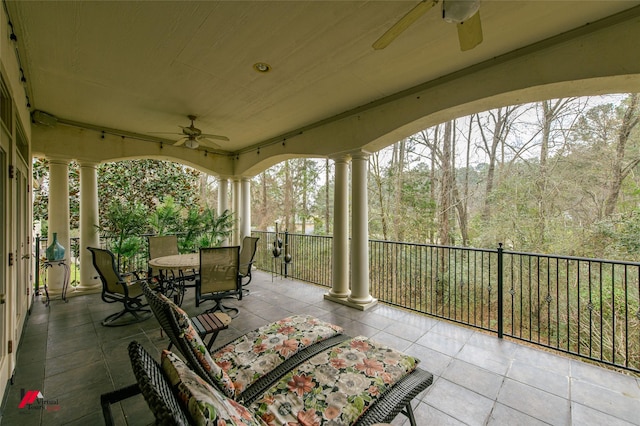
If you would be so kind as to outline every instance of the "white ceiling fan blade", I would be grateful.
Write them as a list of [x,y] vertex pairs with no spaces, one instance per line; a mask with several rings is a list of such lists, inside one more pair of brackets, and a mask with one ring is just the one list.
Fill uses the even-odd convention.
[[459,42],[461,51],[471,50],[483,41],[483,37],[480,16],[479,9],[475,14],[465,21],[457,24]]
[[181,138],[172,145],[177,146],[185,145],[183,144],[189,139],[187,138]]
[[384,49],[403,32],[419,18],[432,8],[433,6],[437,4],[439,0],[423,0],[419,3],[398,21],[381,36],[372,46],[376,50]]
[[214,139],[224,141],[229,141],[229,138],[225,136],[209,134],[201,134],[200,136],[204,138],[210,139]]

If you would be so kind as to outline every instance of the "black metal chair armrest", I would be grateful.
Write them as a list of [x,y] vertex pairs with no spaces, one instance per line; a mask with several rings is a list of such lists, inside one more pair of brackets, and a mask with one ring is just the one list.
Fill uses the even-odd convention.
[[110,426],[114,425],[114,421],[111,410],[111,405],[141,393],[140,386],[136,383],[101,395],[100,398],[103,414],[106,426]]

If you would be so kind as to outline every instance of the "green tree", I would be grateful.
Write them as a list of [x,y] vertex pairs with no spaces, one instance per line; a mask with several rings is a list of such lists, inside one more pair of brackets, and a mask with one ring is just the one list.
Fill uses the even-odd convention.
[[147,227],[147,221],[148,211],[145,206],[140,203],[130,203],[117,198],[110,202],[101,218],[102,225],[98,227],[102,236],[113,240],[113,244],[110,249],[118,256],[118,266],[120,270],[128,270],[126,262],[139,252],[142,246],[141,231]]
[[200,171],[175,163],[164,161],[146,159],[144,160],[131,160],[101,164],[98,169],[98,191],[99,199],[104,201],[117,198],[130,203],[141,203],[151,211],[168,196],[172,197],[176,204],[184,206],[191,205],[199,205],[199,193]]

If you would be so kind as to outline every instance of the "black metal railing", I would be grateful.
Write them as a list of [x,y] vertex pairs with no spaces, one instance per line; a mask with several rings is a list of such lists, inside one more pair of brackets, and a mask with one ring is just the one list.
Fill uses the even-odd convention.
[[[496,333],[500,337],[506,336],[635,372],[640,372],[640,263],[537,254],[503,250],[501,246],[496,249],[481,249],[369,240],[369,259],[370,293],[382,302]],[[274,257],[275,232],[253,231],[252,235],[260,238],[254,264],[258,268],[271,273],[328,287],[332,286],[332,237],[289,233],[281,233],[282,246],[278,257]],[[147,238],[142,238],[141,247],[135,255],[122,260],[121,271],[146,271],[148,258]],[[71,238],[71,285],[79,284],[79,238]],[[46,248],[46,238],[36,238],[36,256],[42,258]],[[101,247],[112,248],[113,241],[101,238]],[[36,284],[41,281],[36,268]]]
[[[325,236],[286,233],[279,233],[279,239],[283,241],[279,256],[275,257],[273,253],[274,243],[276,239],[274,232],[258,231],[253,231],[252,236],[260,238],[254,261],[254,265],[259,269],[287,277],[328,287],[332,286],[332,237]],[[288,253],[291,257],[291,261],[287,262],[285,257]]]
[[[640,373],[640,263],[506,251],[501,246],[496,249],[480,249],[369,240],[370,293],[382,302],[496,333],[500,337],[506,336]],[[252,232],[262,240],[254,264],[260,269],[325,286],[331,287],[331,237],[297,234],[280,234],[280,238],[286,237],[292,257],[291,266],[284,272],[281,259],[274,259],[272,252],[275,233]]]

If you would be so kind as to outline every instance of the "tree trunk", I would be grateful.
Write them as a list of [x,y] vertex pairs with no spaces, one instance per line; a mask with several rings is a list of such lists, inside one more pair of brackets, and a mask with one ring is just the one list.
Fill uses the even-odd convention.
[[551,101],[546,101],[541,102],[543,113],[539,167],[538,179],[536,180],[537,222],[536,230],[537,236],[537,246],[543,248],[544,244],[546,232],[546,199],[545,195],[547,188],[547,181],[548,177],[547,164],[549,149],[549,142],[551,130],[551,126],[556,110],[551,105]]
[[[438,137],[439,126],[436,126],[435,130],[434,139],[434,143],[430,146],[431,150],[430,161],[430,200],[435,202],[436,198],[436,148],[435,148]],[[437,216],[433,208],[431,216],[436,223],[432,223],[432,224],[429,228],[429,241],[431,244],[436,243],[435,226],[433,226],[437,224]],[[425,142],[427,139],[425,136]]]
[[291,172],[290,160],[285,160],[284,169],[285,178],[284,199],[284,231],[294,232],[293,227],[293,223],[295,219],[295,213],[293,203],[293,188]]
[[268,217],[268,196],[267,191],[268,193],[267,176],[266,171],[263,171],[261,175],[262,177],[262,192],[261,196],[262,200],[261,210],[261,219],[263,225],[261,229],[266,229]]
[[622,184],[626,177],[640,161],[638,158],[634,159],[628,164],[624,166],[625,154],[625,148],[630,136],[632,130],[637,125],[640,118],[638,112],[638,94],[634,93],[629,96],[629,104],[624,114],[620,128],[617,136],[616,147],[616,153],[612,169],[612,176],[610,181],[608,194],[605,203],[605,217],[609,217],[614,213]]
[[380,167],[379,164],[379,153],[377,152],[371,156],[371,160],[373,171],[372,176],[376,186],[377,195],[379,204],[380,216],[383,238],[385,240],[389,240],[386,207],[384,198],[383,193],[383,185]]
[[308,165],[308,160],[303,158],[303,167],[302,174],[303,180],[302,201],[302,205],[301,223],[302,227],[301,232],[302,234],[306,234],[306,229],[308,213],[308,192],[309,194],[308,187],[308,175],[306,172]]
[[328,158],[325,161],[325,226],[326,234],[331,236],[332,225],[331,227],[330,208],[330,163]]
[[402,210],[402,193],[404,182],[404,170],[406,150],[406,141],[403,139],[396,144],[397,150],[394,149],[395,159],[391,167],[394,174],[394,187],[393,191],[394,197],[392,218],[393,216],[394,234],[393,239],[396,241],[404,241],[404,224]]
[[449,121],[444,124],[444,134],[442,140],[441,182],[440,191],[440,197],[438,219],[439,228],[438,237],[440,244],[446,245],[450,244],[450,221],[452,172],[451,167],[451,155],[452,123]]

